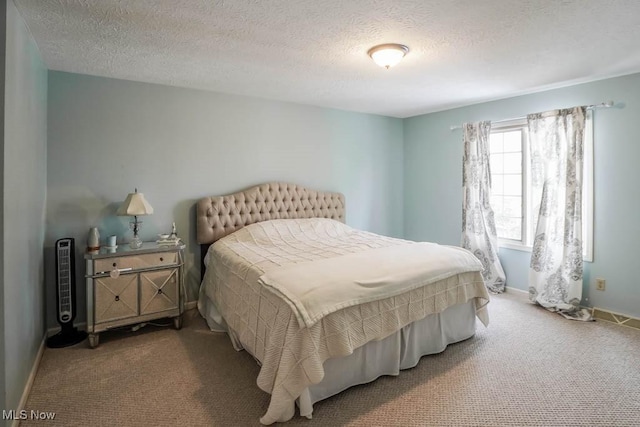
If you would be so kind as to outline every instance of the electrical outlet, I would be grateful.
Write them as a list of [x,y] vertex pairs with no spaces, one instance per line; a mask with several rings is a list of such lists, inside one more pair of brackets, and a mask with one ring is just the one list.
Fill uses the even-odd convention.
[[606,287],[606,280],[602,278],[596,278],[596,290],[603,291],[605,291]]

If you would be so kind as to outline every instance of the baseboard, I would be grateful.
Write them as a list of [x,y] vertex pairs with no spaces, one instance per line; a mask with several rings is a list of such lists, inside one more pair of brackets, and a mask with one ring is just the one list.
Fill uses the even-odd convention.
[[506,291],[509,292],[518,293],[527,296],[529,295],[529,292],[518,288],[506,286]]
[[[20,413],[26,406],[27,401],[33,384],[44,352],[47,335],[45,334],[42,340],[35,359],[20,400],[18,406],[16,413]],[[20,419],[14,419],[11,424],[12,427],[18,427],[20,423]]]
[[593,307],[594,308],[589,308],[592,312],[592,316],[596,319],[601,320],[620,325],[640,330],[640,319],[633,317],[613,312],[599,308]]
[[196,309],[197,307],[197,301],[189,301],[184,304],[184,311]]
[[[640,318],[629,316],[596,307],[583,306],[581,307],[591,311],[593,318],[623,326],[629,327],[640,330]],[[507,292],[512,292],[514,293],[528,296],[528,292],[517,288],[510,287],[506,287]]]

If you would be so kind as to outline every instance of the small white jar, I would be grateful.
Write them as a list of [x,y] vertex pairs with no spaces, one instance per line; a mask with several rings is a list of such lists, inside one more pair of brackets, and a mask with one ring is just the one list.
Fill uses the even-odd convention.
[[89,231],[87,242],[87,249],[90,251],[95,251],[100,249],[100,235],[97,227],[92,227]]

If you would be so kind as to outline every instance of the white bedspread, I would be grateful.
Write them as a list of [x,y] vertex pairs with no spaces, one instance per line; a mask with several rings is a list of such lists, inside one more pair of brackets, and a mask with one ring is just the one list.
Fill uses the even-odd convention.
[[[391,296],[337,309],[321,317],[308,313],[311,326],[301,327],[299,316],[290,304],[271,288],[260,283],[259,279],[278,276],[278,270],[298,265],[304,275],[304,265],[312,261],[338,259],[351,259],[351,254],[380,251],[387,257],[396,250],[382,248],[393,248],[402,253],[415,243],[356,230],[336,221],[325,219],[299,219],[295,220],[273,220],[249,225],[221,239],[212,245],[207,256],[207,269],[201,290],[201,298],[207,297],[215,303],[229,329],[229,334],[236,349],[246,349],[261,363],[261,369],[256,384],[272,396],[267,412],[260,420],[264,425],[287,420],[294,416],[295,400],[309,385],[320,383],[324,375],[323,364],[326,359],[349,355],[357,348],[372,340],[380,340],[408,324],[454,305],[475,300],[478,318],[486,324],[488,320],[486,309],[489,297],[479,272],[481,268],[478,263],[464,272],[453,269],[447,276],[417,287],[410,286],[402,292]],[[368,276],[362,283],[373,283],[376,279]],[[327,271],[320,267],[320,272],[313,275],[326,276]],[[456,249],[455,253],[467,255],[466,251]]]
[[414,289],[452,276],[459,273],[482,270],[482,266],[479,260],[471,253],[461,248],[437,245],[432,243],[408,243],[380,248],[325,259],[284,266],[264,274],[258,280],[284,299],[293,310],[301,327],[310,327],[323,317],[343,308],[399,295]]

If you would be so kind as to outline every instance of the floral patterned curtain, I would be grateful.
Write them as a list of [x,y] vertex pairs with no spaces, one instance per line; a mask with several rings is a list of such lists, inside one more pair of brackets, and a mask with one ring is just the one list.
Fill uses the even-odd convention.
[[586,107],[577,107],[570,109],[560,110],[528,115],[531,166],[532,198],[539,206],[534,205],[534,212],[537,212],[537,222],[529,273],[529,299],[552,311],[556,311],[568,318],[580,320],[590,320],[591,316],[587,310],[580,308],[583,280],[582,219],[583,142],[586,112]]
[[494,214],[489,202],[490,198],[491,178],[489,160],[489,141],[491,124],[488,120],[483,122],[467,123],[463,124],[464,151],[463,158],[463,176],[462,247],[471,251],[481,262],[484,268],[482,275],[486,285],[489,290],[496,293],[503,292],[505,288],[505,274],[497,254],[498,248]]

